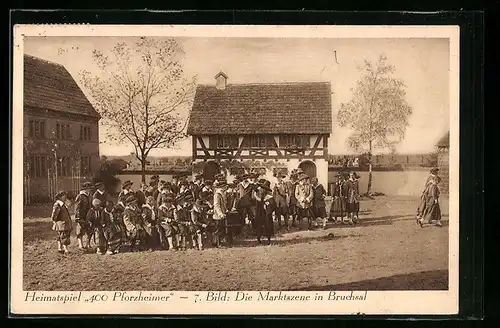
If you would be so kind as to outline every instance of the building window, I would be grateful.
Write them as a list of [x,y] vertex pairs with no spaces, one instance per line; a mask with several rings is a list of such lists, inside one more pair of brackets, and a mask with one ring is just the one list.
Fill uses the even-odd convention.
[[210,136],[209,143],[209,148],[213,149],[217,148],[218,149],[234,149],[238,148],[239,144],[239,140],[238,136],[232,135],[218,135],[216,136]]
[[91,157],[89,156],[85,156],[87,157],[81,157],[80,162],[80,175],[85,176],[91,174]]
[[70,157],[59,157],[58,160],[57,170],[58,176],[62,176],[62,177],[66,176],[70,176],[72,172],[71,171],[71,162]]
[[37,178],[46,177],[47,175],[47,164],[48,158],[45,156],[29,156],[29,166],[28,171],[30,176],[33,177]]
[[66,140],[71,138],[70,131],[70,125],[68,124],[63,124],[57,123],[56,126],[56,138],[60,140]]
[[91,128],[87,126],[80,126],[80,140],[84,140],[88,141],[91,140]]
[[36,120],[30,120],[28,129],[29,131],[29,137],[34,138],[42,139],[45,138],[45,123],[44,121]]
[[308,135],[283,135],[285,136],[280,136],[280,147],[285,148],[310,148],[310,136]]

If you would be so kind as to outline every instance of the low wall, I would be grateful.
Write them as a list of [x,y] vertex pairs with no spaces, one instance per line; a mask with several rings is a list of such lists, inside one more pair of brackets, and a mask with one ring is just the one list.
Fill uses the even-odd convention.
[[[420,196],[425,184],[425,182],[429,174],[429,171],[418,170],[420,171],[378,171],[372,172],[372,192],[380,192],[392,196]],[[360,192],[364,194],[367,190],[368,180],[368,172],[357,172],[361,177],[359,182],[360,184]],[[329,172],[329,181],[330,183],[335,181],[335,176],[338,172]]]

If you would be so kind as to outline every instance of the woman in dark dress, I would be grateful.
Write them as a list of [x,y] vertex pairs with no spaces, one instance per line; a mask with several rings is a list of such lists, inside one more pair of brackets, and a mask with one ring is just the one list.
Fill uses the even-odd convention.
[[440,192],[439,187],[440,179],[437,175],[429,185],[426,189],[424,195],[425,202],[425,206],[422,212],[422,217],[418,220],[422,228],[424,224],[429,224],[435,221],[436,226],[441,227],[441,211],[439,201]]

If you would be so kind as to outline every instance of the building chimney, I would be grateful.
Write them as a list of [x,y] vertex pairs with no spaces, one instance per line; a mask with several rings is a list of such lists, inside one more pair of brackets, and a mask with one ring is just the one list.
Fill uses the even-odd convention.
[[216,89],[220,90],[224,90],[226,89],[228,76],[221,71],[215,76],[216,82]]

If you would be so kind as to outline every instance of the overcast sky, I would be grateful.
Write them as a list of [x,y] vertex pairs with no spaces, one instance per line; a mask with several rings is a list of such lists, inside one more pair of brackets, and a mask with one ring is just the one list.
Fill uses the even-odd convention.
[[[332,92],[333,129],[329,142],[329,151],[333,154],[352,153],[345,145],[350,131],[339,127],[336,123],[335,115],[342,102],[350,101],[350,90],[360,76],[356,66],[363,64],[364,59],[375,60],[384,52],[390,63],[396,66],[396,76],[404,80],[407,86],[407,101],[413,108],[405,138],[397,148],[399,153],[425,153],[434,151],[434,144],[449,130],[449,39],[315,39],[225,38],[178,38],[185,51],[184,66],[186,77],[197,75],[199,83],[208,84],[215,83],[214,76],[222,69],[229,77],[228,83],[238,83],[324,81],[331,82]],[[91,59],[91,50],[98,49],[105,52],[117,42],[133,39],[129,37],[116,38],[108,37],[26,37],[24,47],[25,53],[59,63],[65,66],[79,84],[79,72],[83,69],[94,71]],[[191,155],[190,140],[185,140],[172,150],[156,150],[150,155]],[[116,155],[129,154],[132,150],[131,145],[100,145],[101,155]],[[333,56],[336,51],[338,64]],[[103,136],[101,126],[101,141]]]

